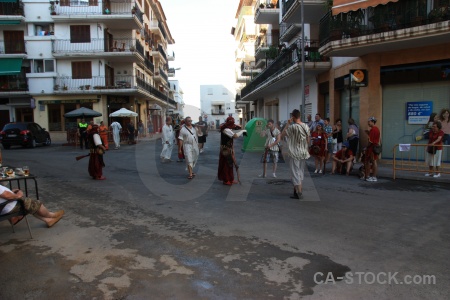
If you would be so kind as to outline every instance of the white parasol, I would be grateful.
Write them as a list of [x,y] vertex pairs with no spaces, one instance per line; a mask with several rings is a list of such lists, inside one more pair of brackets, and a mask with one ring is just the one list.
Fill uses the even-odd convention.
[[111,117],[137,117],[138,115],[138,114],[125,108],[121,108],[120,110],[114,112],[109,115]]

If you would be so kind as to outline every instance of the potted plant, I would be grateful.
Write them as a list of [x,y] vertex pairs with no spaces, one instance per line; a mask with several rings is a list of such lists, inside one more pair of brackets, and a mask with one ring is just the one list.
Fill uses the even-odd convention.
[[63,89],[63,90],[67,91],[68,90],[68,86],[64,84]]
[[53,90],[56,91],[57,91],[61,88],[60,87],[59,85],[54,85],[54,86]]
[[131,10],[131,13],[134,14],[138,11],[138,8],[136,4]]
[[265,7],[263,3],[261,3],[259,7],[259,8],[263,9]]
[[85,85],[84,88],[85,86],[85,90],[90,90],[90,85]]
[[[55,10],[56,8],[55,3],[56,5],[55,1],[50,1],[50,5],[49,10],[51,11],[51,15],[56,15],[56,11]],[[57,1],[58,3],[60,2],[58,1]]]

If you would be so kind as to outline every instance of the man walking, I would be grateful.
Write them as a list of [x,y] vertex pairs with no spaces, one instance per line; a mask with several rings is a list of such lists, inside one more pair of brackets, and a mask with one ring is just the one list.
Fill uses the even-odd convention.
[[160,155],[161,159],[161,162],[172,162],[171,157],[174,141],[174,132],[172,126],[172,119],[169,115],[166,118],[166,124],[163,126],[162,131],[162,141],[163,147],[162,151]]
[[198,121],[195,125],[197,129],[198,138],[198,142],[200,153],[203,153],[204,149],[203,150],[205,142],[206,144],[207,130],[207,124],[204,120],[203,122],[201,115],[199,118],[199,123]]
[[115,150],[119,149],[120,147],[120,131],[122,128],[121,124],[116,121],[114,121],[110,126],[112,130],[113,134],[113,138],[115,145]]
[[309,153],[310,135],[309,127],[304,123],[301,122],[301,112],[295,108],[292,113],[292,117],[288,121],[288,123],[281,134],[281,138],[288,137],[288,147],[290,159],[290,165],[292,181],[294,186],[294,193],[290,198],[297,199],[303,199],[302,192],[302,183],[304,176],[304,169],[306,164],[306,160],[310,157]]
[[181,155],[183,150],[184,152],[185,159],[189,174],[188,179],[193,179],[196,174],[193,171],[199,155],[198,140],[197,134],[195,129],[193,125],[192,126],[192,121],[191,117],[185,117],[185,125],[181,127],[179,137],[178,153]]

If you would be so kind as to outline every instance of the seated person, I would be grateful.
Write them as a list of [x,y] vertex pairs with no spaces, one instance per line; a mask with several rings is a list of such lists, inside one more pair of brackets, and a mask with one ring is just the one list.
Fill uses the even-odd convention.
[[[46,223],[49,228],[55,224],[61,219],[64,214],[64,210],[60,210],[56,212],[51,212],[38,200],[33,200],[29,198],[25,198],[22,191],[18,189],[11,190],[7,188],[0,184],[0,215],[3,215],[16,212],[20,210],[20,205],[19,201],[23,201],[26,212]],[[24,216],[16,216],[18,217],[13,217],[9,220],[12,225],[16,224],[24,218]]]
[[346,171],[346,175],[348,176],[350,172],[351,168],[352,170],[354,156],[352,152],[349,148],[349,143],[345,141],[342,145],[342,149],[333,155],[332,167],[332,171],[331,174],[335,174],[336,167],[338,167],[339,173],[342,174],[342,167],[344,166]]

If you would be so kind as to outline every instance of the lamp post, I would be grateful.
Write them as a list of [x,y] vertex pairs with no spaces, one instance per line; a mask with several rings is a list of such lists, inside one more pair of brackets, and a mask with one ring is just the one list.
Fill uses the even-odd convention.
[[305,48],[304,43],[305,45],[304,24],[304,0],[301,0],[301,31],[302,29],[301,36],[302,40],[301,47],[301,82],[302,102],[302,108],[301,112],[302,120],[306,120],[306,118],[305,111],[306,113],[305,104],[305,90],[304,92],[305,84],[305,77],[304,79],[305,73],[305,59],[304,54]]

